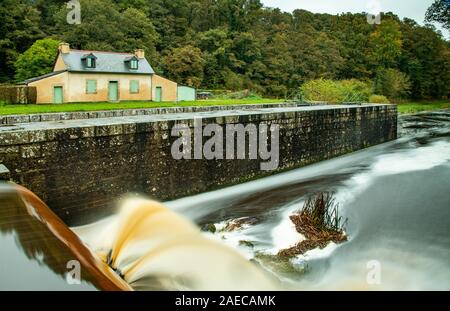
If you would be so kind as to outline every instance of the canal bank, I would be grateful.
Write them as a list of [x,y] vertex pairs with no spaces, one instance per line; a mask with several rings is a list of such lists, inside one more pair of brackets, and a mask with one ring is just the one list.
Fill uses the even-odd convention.
[[[0,162],[9,170],[11,179],[36,193],[68,224],[84,223],[111,213],[119,197],[131,193],[141,193],[160,200],[175,199],[251,180],[328,159],[396,139],[397,135],[397,111],[394,105],[329,105],[312,107],[281,107],[188,113],[180,113],[69,120],[32,122],[0,126]],[[279,162],[276,170],[263,172],[260,168],[261,159],[175,160],[170,150],[177,138],[171,135],[172,128],[178,123],[194,128],[194,118],[201,117],[203,126],[214,123],[221,126],[233,124],[279,125]]]

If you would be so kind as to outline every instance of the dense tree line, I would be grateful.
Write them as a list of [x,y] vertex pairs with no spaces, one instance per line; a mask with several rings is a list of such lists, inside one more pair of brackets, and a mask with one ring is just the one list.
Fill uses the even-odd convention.
[[[284,96],[293,92],[306,82],[318,78],[341,80],[356,79],[373,83],[377,93],[391,97],[389,85],[406,86],[401,95],[416,98],[446,98],[450,92],[450,43],[431,25],[421,26],[411,19],[400,20],[396,15],[389,13],[382,15],[381,24],[369,24],[365,14],[344,14],[340,15],[316,14],[303,10],[286,13],[278,9],[264,8],[259,0],[80,0],[82,21],[80,25],[67,24],[66,17],[68,11],[65,0],[2,0],[0,6],[0,83],[26,78],[26,72],[20,71],[21,55],[31,47],[36,40],[47,38],[69,42],[73,48],[121,51],[131,51],[136,48],[144,48],[149,59],[157,71],[181,83],[198,87],[216,89],[250,89],[263,94],[275,96]],[[430,20],[439,20],[439,6],[430,9],[427,15]]]

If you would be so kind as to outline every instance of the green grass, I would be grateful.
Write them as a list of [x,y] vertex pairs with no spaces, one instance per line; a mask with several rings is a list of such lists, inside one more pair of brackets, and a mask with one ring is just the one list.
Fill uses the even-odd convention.
[[408,114],[420,112],[425,111],[430,111],[440,109],[446,109],[450,108],[450,100],[444,100],[446,101],[442,101],[420,102],[413,102],[398,104],[398,112],[401,114]]
[[110,103],[106,102],[90,103],[51,104],[27,105],[16,105],[0,104],[0,115],[19,114],[33,114],[40,113],[63,112],[91,111],[108,110],[149,108],[170,107],[203,106],[231,105],[246,104],[252,104],[275,103],[283,102],[285,100],[271,99],[225,99],[221,100],[210,100],[188,101],[176,103],[177,102],[128,102],[124,101],[119,103]]
[[[264,99],[253,98],[251,99],[222,99],[210,100],[188,101],[176,103],[177,102],[128,102],[124,101],[119,103],[111,103],[105,102],[87,103],[54,104],[32,105],[10,105],[0,103],[0,115],[19,114],[33,114],[40,113],[63,112],[89,111],[108,110],[148,108],[169,107],[204,106],[228,105],[251,104],[276,103],[282,102],[285,100],[264,98]],[[430,111],[438,109],[445,109],[450,108],[450,100],[442,101],[418,102],[411,102],[398,104],[398,110],[400,114],[407,114],[425,111]]]

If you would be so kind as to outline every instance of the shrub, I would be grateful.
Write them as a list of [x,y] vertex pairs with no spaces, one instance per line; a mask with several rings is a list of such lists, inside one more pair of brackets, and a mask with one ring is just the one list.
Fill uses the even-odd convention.
[[318,101],[330,103],[338,103],[342,102],[343,98],[342,97],[342,93],[336,82],[332,80],[326,79],[319,79],[315,80],[311,80],[307,82],[301,87],[301,91],[303,95],[305,100],[310,101]]
[[325,79],[319,79],[306,82],[300,89],[306,101],[318,101],[336,104],[334,103],[351,102],[359,102],[368,101],[369,98],[372,92],[371,87],[368,83],[354,79],[338,81]]
[[243,88],[244,82],[243,76],[237,74],[230,70],[224,70],[223,74],[223,78],[225,83],[225,87],[228,89],[235,91],[239,90]]
[[378,95],[374,94],[369,97],[369,103],[388,103],[390,102],[387,97],[386,97],[382,95]]
[[342,97],[344,102],[364,102],[368,101],[370,96],[372,93],[372,88],[370,84],[365,82],[354,79],[349,80],[344,80],[336,82],[338,86],[341,90]]

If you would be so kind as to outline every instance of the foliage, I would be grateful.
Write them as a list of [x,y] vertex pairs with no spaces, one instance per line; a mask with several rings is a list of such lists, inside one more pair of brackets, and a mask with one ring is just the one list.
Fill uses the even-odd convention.
[[424,27],[416,28],[414,22],[408,22],[404,27],[404,47],[405,51],[402,56],[399,65],[399,69],[407,75],[411,84],[411,97],[418,99],[439,99],[444,98],[450,94],[450,54],[449,43],[442,40],[432,27]]
[[199,48],[188,45],[186,46],[172,49],[168,55],[162,60],[167,73],[167,76],[184,85],[195,87],[199,87],[203,78],[204,65],[205,61],[203,58],[202,52]]
[[378,95],[374,94],[369,97],[369,103],[389,103],[389,102],[388,98],[383,95]]
[[15,63],[16,73],[15,77],[16,81],[22,81],[33,77],[42,75],[51,72],[57,55],[59,42],[53,39],[48,38],[46,39],[38,40],[26,51],[18,57]]
[[73,48],[95,50],[102,50],[124,52],[131,52],[135,49],[140,48],[144,49],[148,58],[153,59],[157,58],[157,54],[155,46],[159,38],[152,23],[147,17],[145,13],[133,7],[128,7],[123,11],[119,11],[116,5],[109,0],[80,0],[82,11],[82,23],[78,25],[67,24],[66,17],[68,10],[64,4],[55,16],[56,29],[59,29],[56,33],[61,40],[70,43]]
[[407,98],[410,93],[411,84],[407,75],[395,69],[380,69],[377,73],[374,84],[374,91],[378,94],[382,94],[388,98],[392,101],[398,101]]
[[301,87],[301,91],[306,101],[318,101],[330,103],[339,103],[343,101],[343,97],[340,89],[336,81],[325,79],[320,79],[316,80],[311,80],[306,83]]
[[16,86],[0,86],[0,103],[6,105],[6,103],[11,104],[35,104],[37,97],[37,92],[36,87]]
[[366,102],[369,98],[372,93],[372,87],[369,83],[361,81],[354,79],[349,80],[343,80],[338,83],[338,86],[340,89],[344,99],[342,100],[345,102]]
[[[381,25],[369,25],[364,13],[335,15],[325,14],[316,14],[303,10],[287,13],[275,8],[265,8],[259,0],[81,0],[82,20],[81,25],[69,25],[66,20],[67,13],[66,0],[1,0],[0,5],[2,20],[0,27],[0,82],[13,81],[16,74],[15,64],[19,56],[32,46],[35,41],[47,37],[70,43],[72,47],[80,49],[93,49],[130,52],[137,48],[145,49],[147,57],[156,71],[182,83],[208,89],[228,88],[234,91],[248,89],[267,96],[282,97],[292,93],[309,80],[350,80],[369,81],[374,79],[381,70],[393,69],[405,74],[411,83],[410,96],[417,99],[438,98],[448,97],[450,92],[450,44],[431,26],[421,26],[409,19],[401,20],[392,13],[383,14]],[[444,22],[448,12],[442,10],[444,1],[436,1],[429,11],[428,19]]]
[[30,5],[29,1],[23,0],[2,0],[0,4],[0,15],[2,20],[0,24],[0,82],[12,81],[15,74],[15,69],[14,65],[18,56],[30,47],[37,39],[41,39],[45,36],[39,26],[40,16],[38,9]]
[[437,22],[442,24],[445,29],[450,30],[450,4],[448,0],[435,0],[433,4],[429,7],[426,13],[426,21],[431,22]]
[[387,20],[382,22],[370,36],[370,40],[369,43],[371,47],[371,51],[370,51],[372,59],[376,67],[380,67],[389,68],[396,64],[402,52],[402,34],[398,23],[394,21]]
[[354,102],[359,102],[368,101],[369,97],[371,94],[371,86],[367,83],[355,79],[338,81],[337,80],[321,79],[309,81],[302,85],[301,90],[305,100],[310,101],[317,101],[331,103]]

